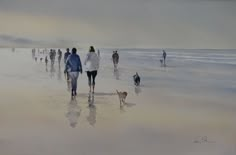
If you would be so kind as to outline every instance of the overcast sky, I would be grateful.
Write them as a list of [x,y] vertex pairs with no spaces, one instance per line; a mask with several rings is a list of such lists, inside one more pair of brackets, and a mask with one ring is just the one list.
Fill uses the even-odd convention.
[[120,47],[163,48],[236,48],[236,0],[0,0],[0,45],[17,46],[84,46],[93,45],[97,47]]

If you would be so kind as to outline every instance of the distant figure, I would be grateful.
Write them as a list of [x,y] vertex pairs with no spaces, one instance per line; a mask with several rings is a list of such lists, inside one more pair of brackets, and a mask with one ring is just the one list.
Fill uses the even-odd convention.
[[134,83],[137,87],[138,86],[140,85],[140,77],[137,72],[136,73],[133,77]]
[[163,51],[163,63],[165,67],[166,63],[166,57],[167,55],[164,49]]
[[53,59],[55,63],[56,54],[56,51],[57,50],[53,49]]
[[58,50],[58,63],[60,64],[62,56],[62,52],[59,48]]
[[[70,51],[68,47],[66,50],[66,53],[64,55],[64,63],[66,64],[67,59],[71,53],[68,51]],[[65,75],[67,79],[68,82],[69,80],[69,72],[66,72]]]
[[68,57],[71,53],[68,51],[70,51],[68,47],[66,50],[66,53],[64,55],[64,62],[66,65],[66,61]]
[[94,94],[95,83],[95,79],[97,75],[97,71],[99,67],[99,58],[97,54],[96,55],[95,50],[93,46],[91,46],[89,52],[86,57],[84,64],[86,66],[85,69],[87,73],[88,81],[88,83],[90,90],[91,93],[91,87],[93,87],[93,92]]
[[49,53],[49,57],[52,65],[54,64],[54,54],[52,48]]
[[34,60],[35,56],[36,52],[35,54],[36,50],[34,49],[32,49],[32,57]]
[[65,69],[64,73],[70,72],[69,73],[71,81],[72,88],[71,92],[71,96],[74,97],[77,95],[77,80],[79,75],[79,71],[82,75],[82,67],[81,63],[80,56],[76,54],[77,50],[78,49],[74,48],[72,49],[72,53],[68,58],[66,62]]
[[45,63],[47,66],[48,62],[48,59],[46,55],[45,59]]
[[113,51],[113,55],[112,56],[114,68],[117,68],[117,66],[119,62],[119,55],[117,51]]

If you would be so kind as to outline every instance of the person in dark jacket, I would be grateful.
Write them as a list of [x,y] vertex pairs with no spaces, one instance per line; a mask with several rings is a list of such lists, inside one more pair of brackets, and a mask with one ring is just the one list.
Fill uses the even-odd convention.
[[69,72],[70,80],[71,78],[71,83],[72,87],[71,96],[74,97],[77,95],[77,82],[79,75],[79,71],[82,75],[82,67],[80,57],[77,53],[76,55],[77,49],[75,48],[72,49],[72,54],[68,57],[66,62],[65,69],[64,73],[65,73]]
[[66,52],[64,55],[64,62],[66,65],[66,61],[68,57],[71,53],[70,54],[70,49],[68,48],[67,47]]
[[112,59],[113,59],[114,68],[117,68],[117,66],[119,62],[119,55],[117,51],[113,51]]
[[163,62],[165,67],[166,63],[166,57],[167,55],[164,49],[163,51]]

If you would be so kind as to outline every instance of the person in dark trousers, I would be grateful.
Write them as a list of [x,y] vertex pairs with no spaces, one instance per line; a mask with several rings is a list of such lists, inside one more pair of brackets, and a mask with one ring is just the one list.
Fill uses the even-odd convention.
[[114,68],[117,68],[117,66],[119,62],[119,55],[117,51],[113,51],[113,55],[112,56]]
[[68,57],[66,62],[64,74],[65,73],[69,72],[69,77],[70,75],[72,89],[71,92],[71,96],[74,97],[77,95],[77,82],[79,75],[79,71],[82,75],[82,67],[80,57],[77,53],[76,55],[77,49],[75,48],[72,49],[72,54]]
[[49,53],[49,57],[52,65],[54,64],[54,54],[52,48]]
[[[70,54],[70,49],[68,48],[67,47],[66,52],[64,55],[64,63],[66,64],[67,59],[71,53]],[[66,72],[65,75],[68,82],[69,80],[69,72]]]
[[60,66],[62,56],[62,52],[59,48],[58,51],[58,62]]
[[95,50],[93,46],[91,46],[89,52],[86,57],[85,62],[86,63],[84,63],[86,67],[85,66],[86,70],[88,79],[88,83],[90,90],[91,93],[91,88],[93,89],[93,93],[94,93],[95,83],[95,79],[97,75],[97,73],[99,66],[99,58],[97,54],[96,55]]
[[71,53],[70,54],[70,49],[68,48],[67,47],[66,52],[64,55],[64,62],[66,65],[66,61],[68,57]]
[[166,57],[167,55],[164,49],[163,51],[163,62],[165,67],[166,63]]

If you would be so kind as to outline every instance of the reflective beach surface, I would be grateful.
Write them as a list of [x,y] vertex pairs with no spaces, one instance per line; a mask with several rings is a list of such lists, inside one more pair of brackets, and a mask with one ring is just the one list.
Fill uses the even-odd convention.
[[[120,63],[115,71],[111,59],[112,50],[101,49],[101,62],[96,81],[95,95],[89,93],[86,72],[79,76],[78,83],[78,96],[74,99],[70,98],[70,83],[65,80],[63,60],[59,66],[57,60],[53,66],[50,62],[46,65],[44,60],[40,61],[40,57],[44,58],[46,54],[36,54],[37,61],[32,57],[31,49],[24,49],[16,48],[14,52],[10,49],[2,48],[0,52],[0,155],[89,155],[93,154],[100,155],[158,155],[236,155],[236,149],[236,50],[167,50],[167,67],[160,67],[161,50],[120,50]],[[121,107],[116,90],[128,92],[126,103]],[[141,77],[141,84],[139,88],[134,86],[132,77],[137,71]],[[83,61],[87,50],[79,50],[78,53]]]

